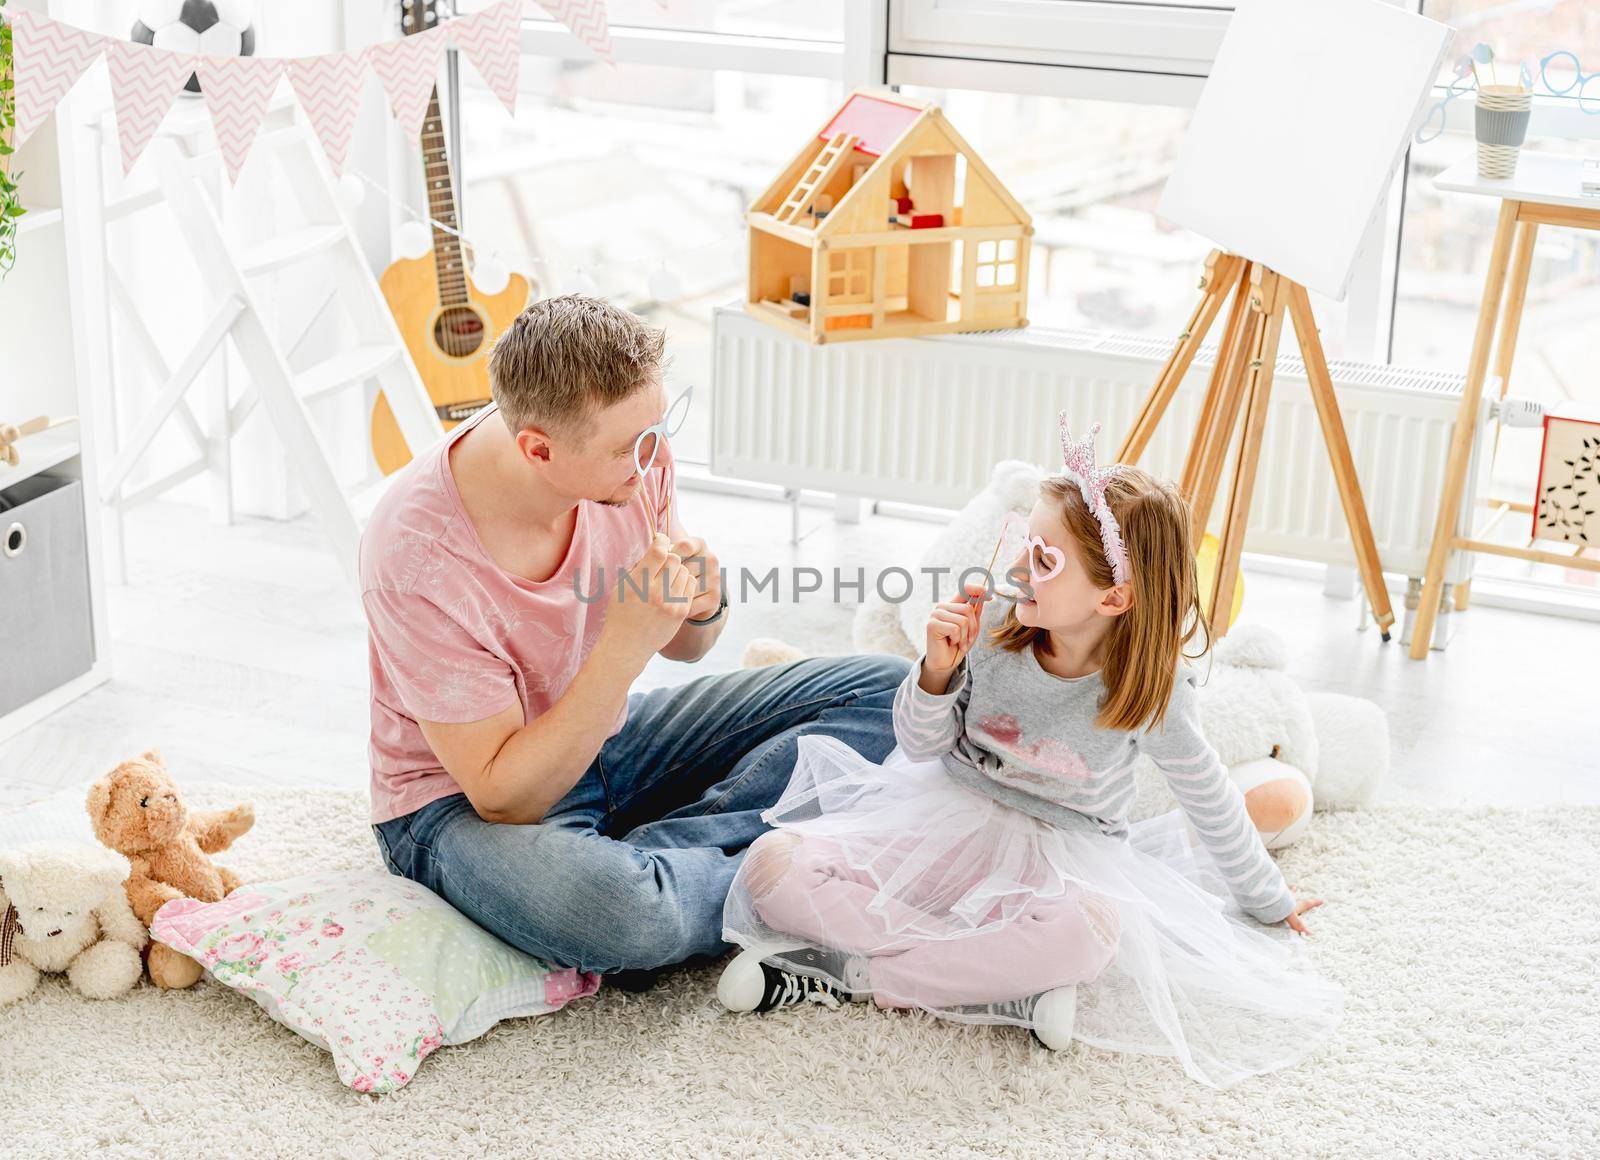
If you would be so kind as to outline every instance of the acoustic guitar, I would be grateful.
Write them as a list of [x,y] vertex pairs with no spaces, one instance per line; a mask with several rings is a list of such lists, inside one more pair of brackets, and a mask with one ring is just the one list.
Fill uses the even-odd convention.
[[[396,260],[381,275],[380,286],[410,354],[447,431],[490,403],[487,357],[495,339],[529,303],[530,283],[513,272],[505,290],[489,296],[476,289],[466,269],[464,248],[457,232],[456,196],[443,131],[437,87],[431,95],[422,130],[421,146],[433,240],[431,253],[418,258]],[[386,476],[406,465],[412,456],[383,394],[378,395],[371,418],[371,444],[376,461]],[[404,26],[407,36],[434,26],[437,19],[436,0],[404,0]]]

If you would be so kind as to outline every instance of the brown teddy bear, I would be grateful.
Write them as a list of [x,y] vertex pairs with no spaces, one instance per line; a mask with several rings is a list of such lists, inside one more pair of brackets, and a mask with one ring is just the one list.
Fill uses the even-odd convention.
[[[133,760],[124,762],[90,787],[86,806],[100,843],[128,858],[132,869],[125,886],[129,904],[147,929],[161,905],[184,896],[206,902],[220,901],[242,883],[232,871],[213,864],[207,856],[227,849],[254,825],[253,807],[249,803],[210,813],[189,814],[157,750],[152,750]],[[174,990],[194,985],[203,971],[197,962],[152,940],[146,966],[153,983]]]

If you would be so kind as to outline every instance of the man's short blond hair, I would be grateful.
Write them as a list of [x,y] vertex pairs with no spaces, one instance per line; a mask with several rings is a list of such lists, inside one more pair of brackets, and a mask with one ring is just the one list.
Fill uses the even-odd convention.
[[526,308],[497,340],[488,359],[491,393],[512,433],[534,426],[567,434],[583,433],[595,413],[632,395],[638,389],[661,379],[665,334],[636,315],[599,298],[577,293],[538,300]]

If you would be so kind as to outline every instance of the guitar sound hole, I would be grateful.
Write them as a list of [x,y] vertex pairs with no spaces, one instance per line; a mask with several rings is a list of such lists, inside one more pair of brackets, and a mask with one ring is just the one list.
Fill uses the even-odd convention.
[[468,307],[452,307],[442,311],[435,324],[434,335],[437,346],[448,356],[460,358],[470,356],[480,348],[484,339],[484,325],[482,319]]

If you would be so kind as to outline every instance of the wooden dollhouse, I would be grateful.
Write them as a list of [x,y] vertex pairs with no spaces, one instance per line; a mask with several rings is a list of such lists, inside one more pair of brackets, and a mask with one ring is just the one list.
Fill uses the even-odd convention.
[[750,226],[748,308],[751,314],[816,343],[1027,326],[1027,272],[1032,229],[1030,216],[934,105],[880,90],[856,89],[746,214]]

